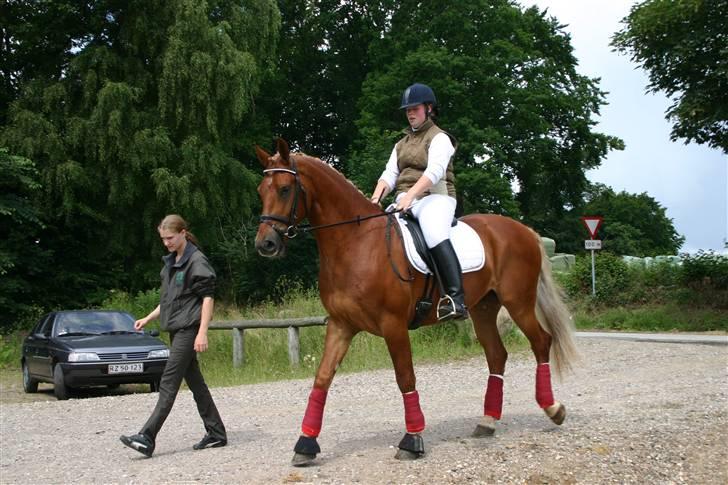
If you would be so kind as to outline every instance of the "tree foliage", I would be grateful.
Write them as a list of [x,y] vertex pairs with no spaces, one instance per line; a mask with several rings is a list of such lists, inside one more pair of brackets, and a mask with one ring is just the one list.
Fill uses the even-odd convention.
[[10,155],[6,149],[0,149],[0,308],[4,308],[3,315],[12,321],[34,311],[27,296],[34,291],[33,284],[43,272],[44,265],[48,262],[48,256],[37,244],[39,235],[43,228],[40,211],[34,203],[35,196],[41,189],[38,173],[32,161],[22,157]]
[[672,140],[681,138],[721,149],[728,154],[728,102],[725,94],[728,90],[728,25],[728,0],[648,0],[632,7],[630,14],[623,21],[625,27],[614,35],[612,44],[619,51],[628,55],[648,72],[650,82],[647,90],[654,92],[662,91],[675,101],[666,111],[667,119],[673,121]]
[[[18,97],[9,106],[1,139],[13,152],[35,161],[44,189],[39,203],[50,235],[40,240],[41,249],[68,256],[58,261],[58,274],[77,276],[64,287],[92,302],[91,290],[119,286],[144,288],[154,281],[158,266],[150,256],[162,253],[153,228],[165,213],[181,212],[205,241],[215,241],[220,226],[231,219],[252,216],[257,176],[233,156],[239,148],[239,133],[244,129],[265,72],[271,67],[280,23],[279,12],[273,0],[143,1],[119,2],[111,0],[80,4],[69,0],[54,2],[19,2],[24,16],[4,27],[4,40],[14,54]],[[57,11],[69,12],[69,17],[80,8],[82,14],[72,22],[76,30],[62,35],[54,28],[44,29],[41,22]],[[35,55],[23,46],[28,42],[52,45],[62,59],[36,55],[37,67],[20,69],[25,58]]]

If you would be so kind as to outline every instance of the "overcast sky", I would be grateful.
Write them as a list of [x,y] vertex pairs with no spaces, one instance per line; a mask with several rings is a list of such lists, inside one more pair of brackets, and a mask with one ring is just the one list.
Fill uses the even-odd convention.
[[670,141],[671,124],[665,120],[664,113],[671,102],[662,94],[646,94],[647,74],[626,56],[612,52],[609,43],[613,34],[622,28],[621,20],[629,14],[630,7],[637,2],[625,0],[518,0],[524,6],[535,5],[557,18],[571,36],[575,55],[579,62],[579,72],[584,75],[601,78],[600,88],[608,93],[606,98],[609,105],[604,106],[596,130],[623,139],[626,146],[625,150],[610,153],[599,168],[586,174],[590,180],[611,186],[615,190],[637,194],[645,192],[666,208],[667,216],[673,220],[676,230],[686,238],[681,251],[695,252],[699,249],[710,249],[722,252],[728,235],[728,157],[720,151],[701,145]]

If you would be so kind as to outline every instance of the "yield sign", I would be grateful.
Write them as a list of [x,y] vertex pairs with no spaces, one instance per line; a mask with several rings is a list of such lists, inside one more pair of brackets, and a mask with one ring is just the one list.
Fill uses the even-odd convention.
[[591,236],[591,239],[595,239],[598,229],[602,223],[603,219],[601,216],[584,216],[580,218],[585,225]]

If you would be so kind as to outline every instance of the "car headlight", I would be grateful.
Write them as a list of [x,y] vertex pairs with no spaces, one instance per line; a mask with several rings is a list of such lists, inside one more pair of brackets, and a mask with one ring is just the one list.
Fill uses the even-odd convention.
[[167,349],[161,349],[159,350],[153,350],[149,352],[148,357],[148,358],[152,359],[155,358],[168,358],[169,356],[169,350]]
[[72,352],[69,354],[68,361],[71,362],[96,361],[100,360],[96,352]]

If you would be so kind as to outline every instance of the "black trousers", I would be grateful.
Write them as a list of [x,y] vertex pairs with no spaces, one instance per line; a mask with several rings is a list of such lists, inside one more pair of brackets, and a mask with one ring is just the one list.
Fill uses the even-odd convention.
[[194,348],[194,343],[199,327],[195,326],[178,330],[170,333],[171,344],[169,357],[160,382],[158,401],[150,417],[143,427],[141,432],[154,440],[172,409],[183,378],[192,392],[195,401],[206,430],[213,438],[226,439],[226,431],[208,388],[202,375]]

